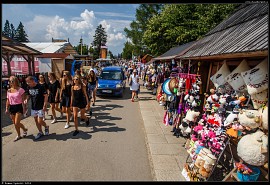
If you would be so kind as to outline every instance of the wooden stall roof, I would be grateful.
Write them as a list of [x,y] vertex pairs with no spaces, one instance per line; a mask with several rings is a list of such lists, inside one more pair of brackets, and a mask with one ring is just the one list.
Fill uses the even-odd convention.
[[42,54],[42,53],[24,44],[10,38],[4,35],[2,35],[2,53],[4,54],[8,53],[16,55],[38,55]]
[[163,54],[157,57],[153,58],[152,57],[152,61],[161,60],[169,60],[174,58],[180,55],[181,55],[186,52],[188,48],[192,46],[195,42],[194,40],[193,42],[191,42],[178,46],[172,48]]
[[268,22],[269,4],[267,3],[245,3],[238,8],[229,18],[223,21],[217,26],[209,32],[201,39],[196,42],[185,54],[178,57],[184,59],[202,59],[221,58],[225,58],[231,55],[238,57],[259,55],[266,56],[268,55],[268,42],[269,26]]

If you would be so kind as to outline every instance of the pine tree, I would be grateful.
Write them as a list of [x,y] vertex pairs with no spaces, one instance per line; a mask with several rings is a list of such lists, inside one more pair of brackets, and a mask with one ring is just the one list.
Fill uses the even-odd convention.
[[24,27],[22,23],[20,21],[18,28],[16,29],[16,33],[14,37],[14,39],[20,42],[29,42],[28,38],[26,37],[28,37],[24,29]]
[[94,59],[95,59],[99,58],[100,50],[101,50],[101,46],[105,46],[107,41],[107,35],[105,29],[106,28],[103,28],[101,24],[100,24],[95,31],[94,39],[92,44],[94,49]]
[[15,28],[11,22],[10,27],[10,38],[14,39],[13,38],[15,37],[16,32]]
[[10,37],[10,25],[8,20],[6,20],[3,31],[2,32],[3,35]]

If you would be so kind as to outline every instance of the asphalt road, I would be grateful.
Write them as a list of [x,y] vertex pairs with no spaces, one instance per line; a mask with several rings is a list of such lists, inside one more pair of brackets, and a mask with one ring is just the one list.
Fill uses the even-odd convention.
[[[153,177],[147,147],[145,140],[145,134],[142,117],[140,111],[138,102],[131,103],[130,99],[131,95],[127,87],[123,98],[106,97],[98,97],[96,104],[93,108],[93,116],[91,117],[90,126],[86,128],[85,123],[79,125],[80,132],[76,137],[72,136],[74,129],[73,122],[71,122],[71,127],[64,130],[65,119],[59,120],[57,123],[51,124],[51,120],[46,120],[50,128],[50,136],[44,136],[37,141],[32,140],[37,133],[37,129],[32,117],[27,117],[21,121],[28,129],[28,136],[16,142],[12,142],[16,135],[14,126],[9,124],[2,127],[2,181],[153,181]],[[1,122],[9,119],[2,117]]]

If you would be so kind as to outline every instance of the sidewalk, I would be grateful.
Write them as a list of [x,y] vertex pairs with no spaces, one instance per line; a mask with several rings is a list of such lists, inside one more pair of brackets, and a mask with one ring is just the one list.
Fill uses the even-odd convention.
[[172,130],[172,126],[166,126],[163,122],[163,118],[165,111],[161,105],[155,100],[155,96],[150,93],[152,92],[148,90],[143,86],[141,86],[140,91],[139,97],[140,99],[138,103],[140,107],[141,113],[144,123],[146,137],[146,141],[148,146],[149,152],[152,162],[153,169],[155,178],[154,180],[159,181],[186,181],[181,173],[187,158],[188,154],[185,148],[184,149],[185,140],[184,138],[173,136]]

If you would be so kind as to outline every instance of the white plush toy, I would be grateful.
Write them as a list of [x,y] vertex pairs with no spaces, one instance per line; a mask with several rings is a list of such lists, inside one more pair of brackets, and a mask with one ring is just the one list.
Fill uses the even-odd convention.
[[197,112],[192,110],[188,110],[185,117],[186,120],[194,122],[196,118],[200,115],[200,112]]
[[257,166],[261,166],[265,164],[268,160],[268,152],[267,154],[268,148],[268,136],[267,136],[260,130],[257,131],[257,132],[243,136],[238,143],[237,148],[237,153],[240,158],[247,163],[251,165]]
[[259,108],[258,110],[262,120],[261,119],[263,129],[268,130],[268,122],[269,124],[268,119],[268,105],[262,108]]
[[260,115],[258,110],[243,110],[238,114],[238,118],[241,125],[248,128],[255,129],[253,128],[258,128],[260,125]]
[[233,123],[235,118],[238,118],[238,114],[237,114],[233,112],[229,114],[226,118],[223,124],[225,127],[228,126]]

